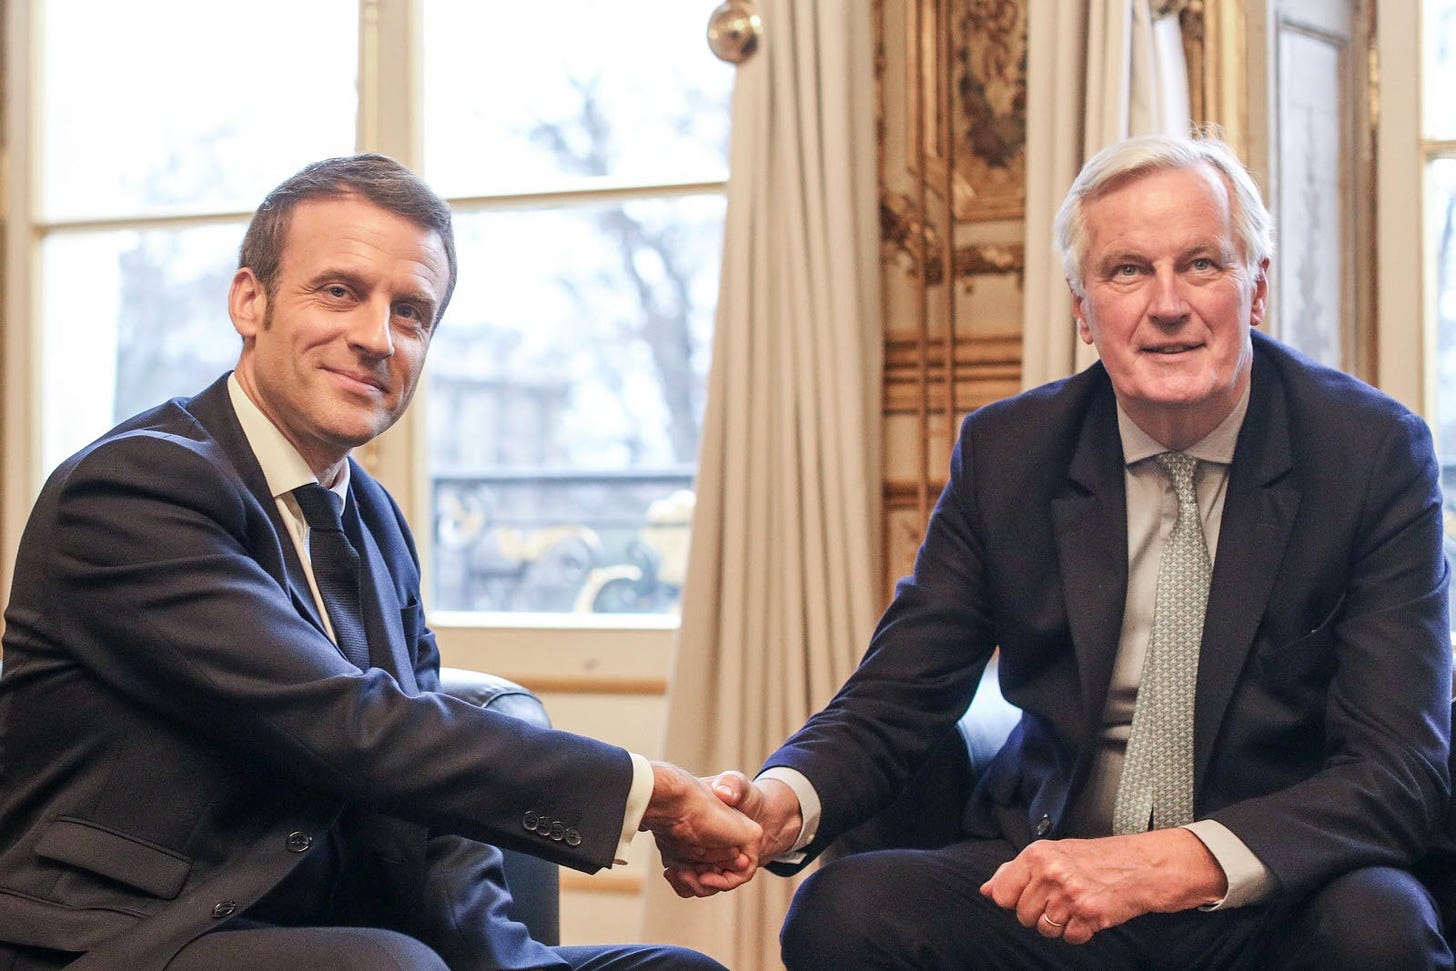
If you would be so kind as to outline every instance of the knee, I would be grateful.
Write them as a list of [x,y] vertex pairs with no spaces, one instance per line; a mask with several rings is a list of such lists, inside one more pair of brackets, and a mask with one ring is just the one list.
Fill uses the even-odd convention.
[[573,968],[611,968],[617,971],[728,971],[720,963],[704,954],[686,948],[668,945],[606,945],[602,946],[558,945],[551,949]]
[[868,874],[861,873],[860,858],[851,856],[827,865],[810,876],[795,894],[782,928],[780,939],[783,962],[790,971],[856,966],[862,962],[868,946],[886,940],[877,927],[883,913],[883,897],[865,890],[876,885]]
[[726,971],[723,965],[716,960],[700,952],[682,947],[664,945],[650,948],[650,958],[656,963],[645,966],[686,971]]
[[401,933],[383,930],[371,931],[366,947],[373,952],[379,968],[408,968],[414,971],[448,971],[447,965],[436,952],[419,940]]
[[1299,923],[1307,932],[1300,944],[1301,963],[1327,971],[1339,969],[1418,969],[1450,967],[1451,955],[1441,930],[1441,920],[1427,891],[1409,872],[1392,868],[1372,866],[1340,876],[1316,893],[1310,900]]

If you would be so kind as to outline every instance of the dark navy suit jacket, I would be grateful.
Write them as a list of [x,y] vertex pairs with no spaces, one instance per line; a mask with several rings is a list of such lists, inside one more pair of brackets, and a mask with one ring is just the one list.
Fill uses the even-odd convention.
[[[1285,893],[1303,893],[1343,871],[1370,864],[1409,865],[1425,852],[1442,827],[1447,807],[1452,662],[1438,472],[1427,427],[1415,414],[1347,375],[1320,367],[1255,332],[1251,400],[1231,465],[1199,664],[1195,717],[1195,805],[1197,817],[1221,821],[1267,865]],[[984,667],[997,646],[1002,692],[1025,713],[1004,748],[987,768],[963,813],[967,837],[1004,837],[1017,846],[1060,834],[1091,763],[1120,636],[1128,562],[1124,468],[1111,381],[1100,363],[1074,377],[983,408],[966,419],[912,576],[902,580],[860,667],[831,702],[764,764],[796,767],[824,800],[822,822],[809,856],[887,803],[924,756],[966,709]]]
[[[363,524],[373,667],[365,674],[346,661],[324,633],[298,557],[220,380],[195,398],[173,400],[122,425],[65,462],[47,481],[22,539],[6,622],[0,729],[0,941],[85,953],[95,967],[160,968],[183,944],[245,912],[330,840],[341,814],[349,819],[345,855],[356,880],[346,890],[351,921],[409,932],[437,950],[454,967],[539,967],[557,961],[501,913],[506,897],[494,842],[590,871],[612,863],[632,774],[630,756],[620,748],[541,728],[437,694],[439,655],[420,606],[418,562],[408,527],[392,499],[356,463],[350,489]],[[522,825],[527,816],[561,820],[574,839],[548,840]]]

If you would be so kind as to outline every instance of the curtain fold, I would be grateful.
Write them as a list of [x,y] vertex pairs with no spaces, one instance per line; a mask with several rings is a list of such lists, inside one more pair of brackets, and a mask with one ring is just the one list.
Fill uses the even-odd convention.
[[[1180,25],[1175,15],[1155,19],[1148,0],[1056,0],[1030,4],[1028,24],[1028,155],[1022,388],[1031,388],[1082,369],[1095,359],[1095,351],[1076,337],[1071,304],[1051,230],[1052,221],[1081,164],[1099,150],[1128,136],[1158,133],[1187,134],[1191,126],[1188,78]],[[1069,117],[1068,105],[1082,104],[1081,118]]]
[[[748,772],[826,701],[855,666],[872,630],[878,605],[877,559],[881,345],[873,30],[871,0],[757,0],[765,32],[758,53],[737,69],[723,265],[687,579],[668,702],[665,758],[703,775],[735,767]],[[796,883],[764,873],[739,891],[703,900],[681,901],[662,880],[652,879],[645,893],[643,939],[698,947],[737,971],[779,967],[777,933]]]

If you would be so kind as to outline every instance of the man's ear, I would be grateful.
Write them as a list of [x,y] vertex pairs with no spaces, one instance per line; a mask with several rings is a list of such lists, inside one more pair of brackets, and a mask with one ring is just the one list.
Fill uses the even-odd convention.
[[235,329],[246,342],[252,339],[262,328],[267,312],[267,296],[264,286],[251,268],[241,267],[235,273],[230,286],[228,301],[229,314]]
[[1267,257],[1261,261],[1257,270],[1251,302],[1250,323],[1253,328],[1261,325],[1266,315],[1267,309],[1268,287],[1268,269],[1271,261]]
[[1085,319],[1085,297],[1069,279],[1067,283],[1072,297],[1074,316],[1079,336],[1087,345],[1093,345],[1094,341],[1090,328]]

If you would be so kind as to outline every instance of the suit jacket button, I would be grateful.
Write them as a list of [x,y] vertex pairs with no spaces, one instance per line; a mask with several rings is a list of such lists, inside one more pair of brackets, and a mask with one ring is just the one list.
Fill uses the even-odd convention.
[[1037,838],[1045,837],[1051,830],[1052,824],[1048,816],[1044,815],[1036,824],[1034,833]]
[[216,903],[212,909],[212,917],[215,919],[222,919],[230,916],[236,911],[237,907],[235,901],[228,900]]
[[522,824],[524,829],[534,833],[537,829],[540,821],[539,815],[533,811],[528,811],[523,817]]
[[564,840],[566,829],[563,823],[558,820],[552,822],[549,833],[549,837],[554,841],[560,842]]
[[582,841],[582,837],[575,827],[566,829],[564,839],[567,846],[574,848],[580,845]]
[[286,841],[286,847],[288,852],[297,854],[305,852],[310,849],[312,842],[312,838],[308,834],[298,831],[289,834]]

